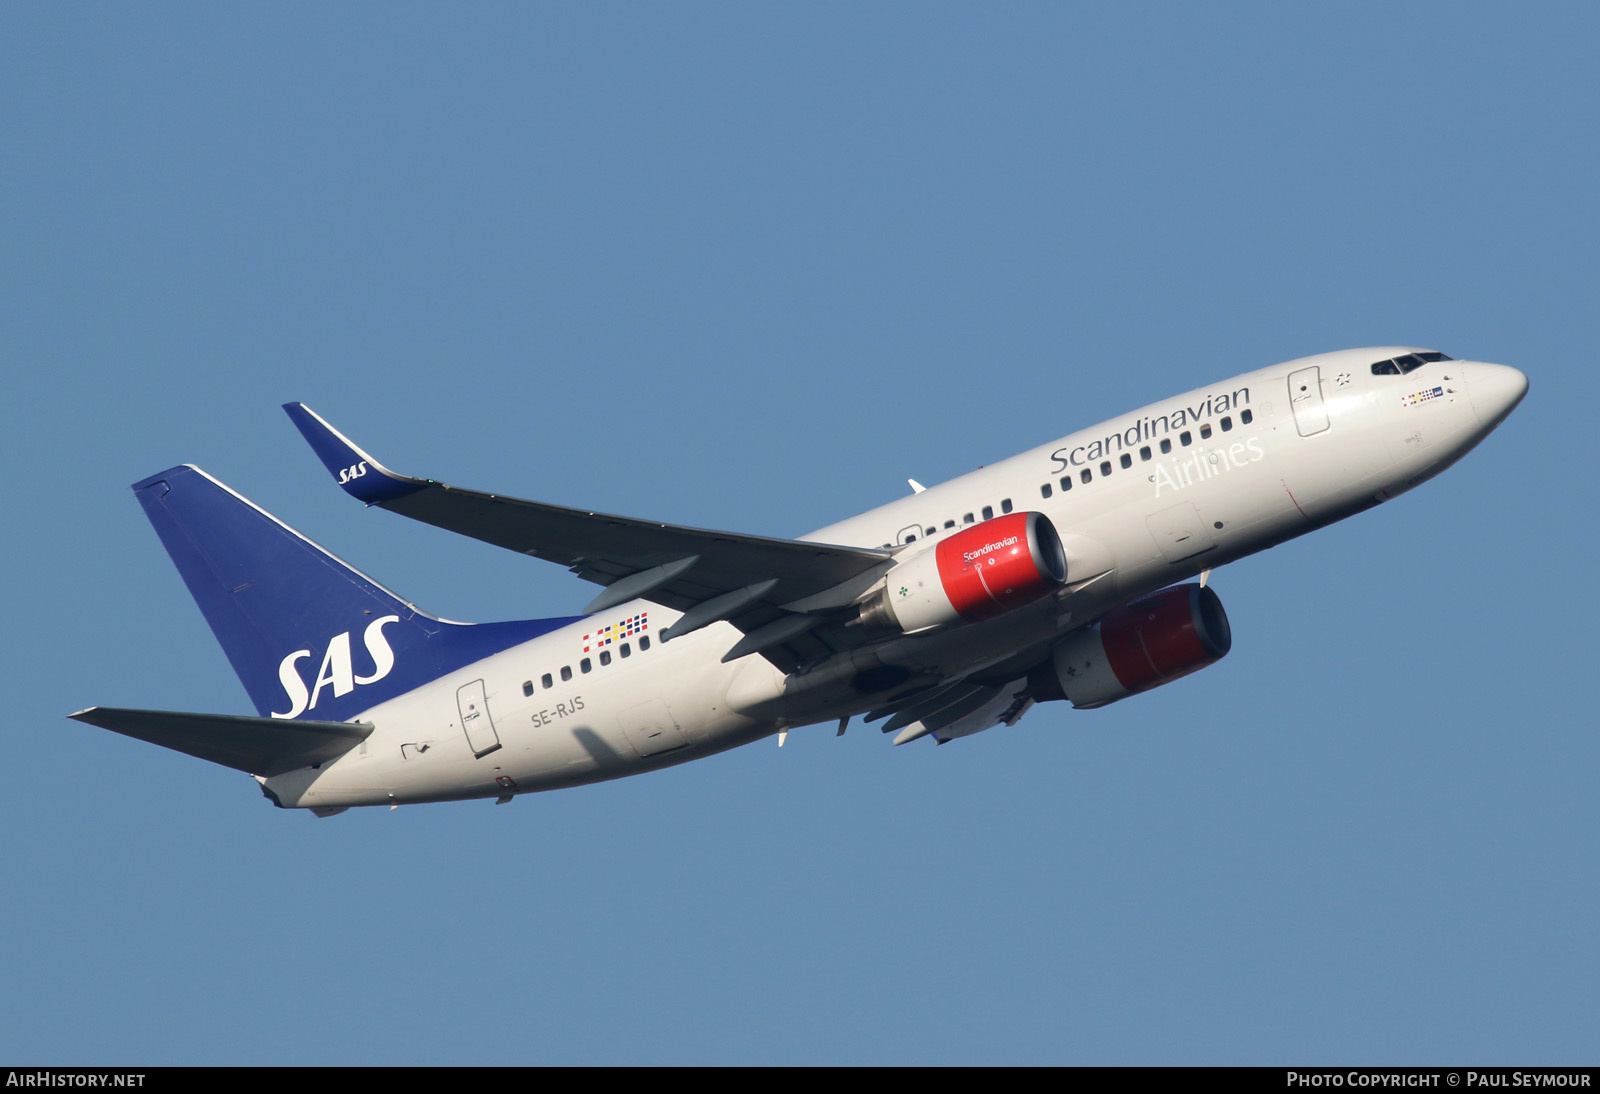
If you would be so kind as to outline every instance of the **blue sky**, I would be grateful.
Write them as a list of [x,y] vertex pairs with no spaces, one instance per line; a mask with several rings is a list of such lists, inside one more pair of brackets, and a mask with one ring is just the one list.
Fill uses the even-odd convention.
[[[472,5],[11,5],[0,11],[0,309],[5,339],[7,693],[1,1059],[32,1063],[1593,1063],[1600,1021],[1593,661],[1597,298],[1595,7],[1591,5]],[[91,704],[246,713],[249,704],[125,485],[177,462],[195,462],[430,611],[470,621],[575,613],[593,589],[559,569],[357,506],[332,487],[277,405],[303,399],[396,469],[484,489],[697,525],[793,536],[1131,408],[1249,369],[1326,349],[1397,342],[1523,367],[1532,393],[1500,431],[1449,473],[1392,504],[1216,573],[1236,633],[1233,654],[1206,673],[1100,712],[1039,707],[1017,726],[938,748],[820,726],[661,774],[515,801],[350,812],[327,821],[272,809],[246,777],[64,719]]]

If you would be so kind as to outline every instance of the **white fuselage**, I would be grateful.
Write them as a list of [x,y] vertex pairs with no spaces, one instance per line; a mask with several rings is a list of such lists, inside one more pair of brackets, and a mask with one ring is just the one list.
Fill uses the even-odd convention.
[[[1402,346],[1322,354],[1263,369],[1160,402],[803,536],[817,542],[918,551],[928,541],[1005,512],[1042,511],[1060,532],[1069,569],[1062,593],[994,620],[880,642],[785,676],[758,654],[721,662],[740,634],[725,622],[664,643],[658,633],[681,614],[644,600],[621,605],[487,658],[362,713],[375,729],[361,747],[322,767],[277,776],[265,783],[285,806],[323,807],[493,797],[610,779],[709,755],[785,729],[868,710],[876,698],[849,686],[861,666],[896,665],[933,676],[954,676],[1013,662],[1025,672],[1054,642],[1121,603],[1376,505],[1447,468],[1503,420],[1527,388],[1523,374],[1504,366],[1458,361],[1431,362],[1404,375],[1375,375],[1373,362],[1411,352]],[[601,627],[644,615],[643,627],[599,647]]]

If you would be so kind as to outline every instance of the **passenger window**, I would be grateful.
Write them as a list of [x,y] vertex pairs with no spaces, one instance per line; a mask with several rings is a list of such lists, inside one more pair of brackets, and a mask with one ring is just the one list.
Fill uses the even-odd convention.
[[925,529],[926,536],[931,536],[935,535],[937,531],[937,527],[930,526]]
[[944,522],[944,528],[949,529],[955,527],[956,523],[953,519],[949,519]]
[[561,681],[566,682],[572,680],[572,670],[570,666],[563,666],[560,672]]
[[1240,415],[1241,423],[1247,425],[1253,421],[1253,412],[1249,409],[1244,409]]
[[1002,500],[1001,505],[1002,513],[1008,514],[1013,511],[1013,504],[1011,499],[1007,498]]
[[1131,467],[1132,459],[1131,455],[1125,453],[1120,456],[1120,465],[1123,469],[1127,469]]
[[1148,446],[1142,446],[1139,453],[1141,461],[1149,461],[1152,457],[1152,449]]
[[631,653],[630,645],[625,642],[621,644],[619,650],[620,656],[625,659],[629,657]]
[[1080,472],[1080,481],[1085,484],[1088,484],[1092,479],[1092,475],[1090,469],[1086,468]]
[[1172,444],[1170,439],[1163,438],[1160,442],[1160,450],[1162,454],[1169,454],[1172,450]]
[[1180,438],[1179,438],[1181,446],[1191,446],[1193,438],[1189,431],[1185,431],[1180,434]]
[[1053,492],[1050,483],[1041,484],[1040,491],[1041,497],[1046,499],[1051,497]]
[[1234,427],[1230,416],[1224,416],[1220,421],[1222,431],[1228,432]]
[[523,694],[526,696],[530,696],[533,694],[534,688],[532,681],[525,681],[523,685]]
[[547,673],[542,675],[541,680],[542,688],[549,689],[553,687],[553,679],[551,674]]
[[969,512],[963,515],[963,523],[968,524],[974,523],[974,515]]
[[1201,439],[1209,439],[1212,435],[1212,429],[1209,423],[1207,423],[1202,425],[1200,432]]
[[592,671],[592,664],[590,658],[583,658],[580,662],[580,672],[586,674]]
[[982,510],[982,516],[985,521],[992,519],[994,515],[993,506],[985,506]]
[[602,666],[610,665],[611,661],[611,654],[609,650],[602,650],[599,655],[599,661]]
[[640,638],[639,643],[641,651],[649,651],[651,642],[650,637],[647,635]]
[[1108,461],[1103,461],[1100,465],[1100,470],[1102,477],[1109,476],[1112,472],[1112,464]]
[[1070,476],[1063,476],[1059,481],[1061,490],[1064,492],[1070,490],[1073,484]]

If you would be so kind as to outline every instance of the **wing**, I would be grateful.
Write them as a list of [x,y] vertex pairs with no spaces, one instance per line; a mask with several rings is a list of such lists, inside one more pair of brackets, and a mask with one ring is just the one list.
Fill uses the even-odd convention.
[[680,636],[719,620],[728,620],[746,634],[723,659],[761,652],[787,672],[799,663],[857,643],[837,624],[839,616],[893,564],[891,551],[786,540],[677,526],[467,490],[391,472],[301,403],[289,403],[284,408],[339,485],[356,499],[466,536],[566,566],[576,575],[607,588],[584,609],[595,613],[636,598],[645,598],[686,613],[662,637]]
[[1013,725],[1035,704],[1025,677],[997,685],[964,678],[904,696],[866,715],[867,722],[888,718],[881,730],[886,733],[899,730],[893,744],[901,745],[931,734],[939,744],[981,732],[998,724]]

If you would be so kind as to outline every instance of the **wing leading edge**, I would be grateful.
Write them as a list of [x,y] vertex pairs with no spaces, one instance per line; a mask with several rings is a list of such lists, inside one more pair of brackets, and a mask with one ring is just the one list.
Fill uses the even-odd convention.
[[724,659],[760,652],[789,672],[797,662],[854,643],[829,619],[872,586],[893,562],[889,551],[778,539],[653,522],[456,488],[433,480],[412,478],[389,470],[302,403],[288,403],[284,408],[338,484],[359,500],[456,533],[562,565],[584,579],[606,587],[585,609],[593,613],[640,596],[686,613],[665,637],[677,636],[721,620],[729,620],[747,636]]

